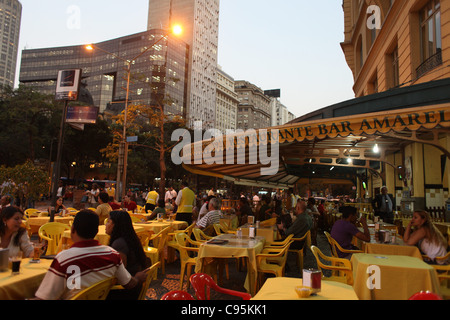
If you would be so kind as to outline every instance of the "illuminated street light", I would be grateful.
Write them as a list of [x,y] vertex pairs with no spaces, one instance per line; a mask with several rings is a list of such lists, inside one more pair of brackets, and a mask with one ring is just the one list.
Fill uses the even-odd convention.
[[[123,201],[126,191],[126,187],[128,148],[126,133],[127,129],[127,118],[129,98],[130,88],[131,69],[133,64],[135,64],[136,60],[151,49],[162,40],[167,38],[170,34],[166,34],[152,44],[135,57],[128,60],[121,57],[114,53],[105,50],[93,44],[85,45],[85,49],[89,51],[99,50],[116,58],[124,62],[128,66],[125,70],[127,74],[127,80],[126,95],[124,113],[124,118],[122,140],[119,147],[118,163],[116,185],[116,192],[115,196],[118,201],[120,197]],[[172,29],[172,34],[179,35],[184,31],[180,25],[175,25]],[[122,174],[121,173],[121,167],[123,167]]]

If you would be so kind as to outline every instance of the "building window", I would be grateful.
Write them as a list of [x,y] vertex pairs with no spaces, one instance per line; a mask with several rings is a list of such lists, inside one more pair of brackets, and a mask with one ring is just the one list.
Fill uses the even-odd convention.
[[400,85],[399,74],[399,62],[398,51],[398,47],[396,47],[392,53],[391,58],[392,56],[392,71],[393,87],[397,87]]
[[420,26],[421,30],[420,34],[421,48],[421,61],[422,63],[417,70],[417,76],[419,77],[438,66],[442,64],[442,53],[441,55],[442,48],[441,25],[440,0],[432,0],[419,12],[420,20]]

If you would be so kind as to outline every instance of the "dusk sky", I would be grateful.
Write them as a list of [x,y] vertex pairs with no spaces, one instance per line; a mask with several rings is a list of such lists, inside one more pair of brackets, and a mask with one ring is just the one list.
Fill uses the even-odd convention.
[[[219,43],[219,64],[223,70],[236,80],[247,80],[264,90],[273,89],[281,89],[281,102],[298,117],[315,110],[343,101],[354,98],[352,74],[346,63],[340,44],[344,39],[344,26],[342,0],[315,1],[301,0],[282,0],[277,2],[266,0],[221,0]],[[130,1],[116,0],[20,0],[23,7],[19,50],[74,45],[99,42],[145,31],[147,26],[148,0],[134,0]],[[20,51],[17,76],[20,69]]]

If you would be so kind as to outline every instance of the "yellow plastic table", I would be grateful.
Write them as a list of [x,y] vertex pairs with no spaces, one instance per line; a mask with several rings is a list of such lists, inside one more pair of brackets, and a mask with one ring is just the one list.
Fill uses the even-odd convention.
[[247,275],[246,282],[244,286],[249,293],[253,296],[255,294],[257,277],[257,264],[256,255],[262,251],[265,243],[265,238],[257,236],[254,240],[247,237],[238,238],[233,234],[223,234],[213,239],[215,239],[228,241],[228,243],[219,245],[204,243],[200,246],[195,271],[197,273],[202,272],[204,265],[205,259],[210,258],[247,258]]
[[365,243],[364,248],[365,253],[373,254],[396,255],[415,257],[421,260],[423,260],[419,249],[415,246],[407,246],[401,245],[385,244],[369,243]]
[[353,287],[360,300],[407,300],[414,294],[421,291],[429,291],[440,294],[439,283],[435,269],[420,259],[415,257],[395,255],[388,255],[359,253],[352,255],[351,261],[353,266],[354,283]]
[[53,260],[41,259],[39,263],[30,263],[30,259],[23,259],[20,268],[20,273],[17,275],[12,275],[11,270],[5,271],[0,273],[0,300],[20,300],[33,298],[35,293],[43,279]]
[[274,278],[268,278],[257,294],[251,300],[359,300],[352,286],[339,282],[322,280],[321,285],[321,291],[317,295],[313,295],[307,298],[300,298],[295,291],[295,287],[304,285],[302,279],[297,278],[279,277]]

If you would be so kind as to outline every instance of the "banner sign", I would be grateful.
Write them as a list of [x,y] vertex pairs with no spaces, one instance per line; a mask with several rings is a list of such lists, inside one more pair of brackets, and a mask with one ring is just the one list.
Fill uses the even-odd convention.
[[306,140],[320,139],[340,137],[345,137],[350,135],[359,136],[363,134],[370,135],[379,133],[400,132],[405,130],[412,131],[416,131],[422,128],[427,129],[433,129],[438,126],[446,127],[450,127],[450,106],[443,106],[440,108],[430,108],[424,107],[412,109],[399,110],[393,112],[366,114],[355,117],[327,119],[295,124],[279,128],[279,139],[280,143],[289,143],[295,141],[300,142]]
[[81,79],[81,69],[72,69],[70,70],[59,70],[58,74],[55,99],[57,100],[74,101],[78,100],[79,91],[80,87]]
[[98,107],[90,106],[68,106],[66,121],[67,123],[86,124],[95,124],[97,120],[99,109]]

